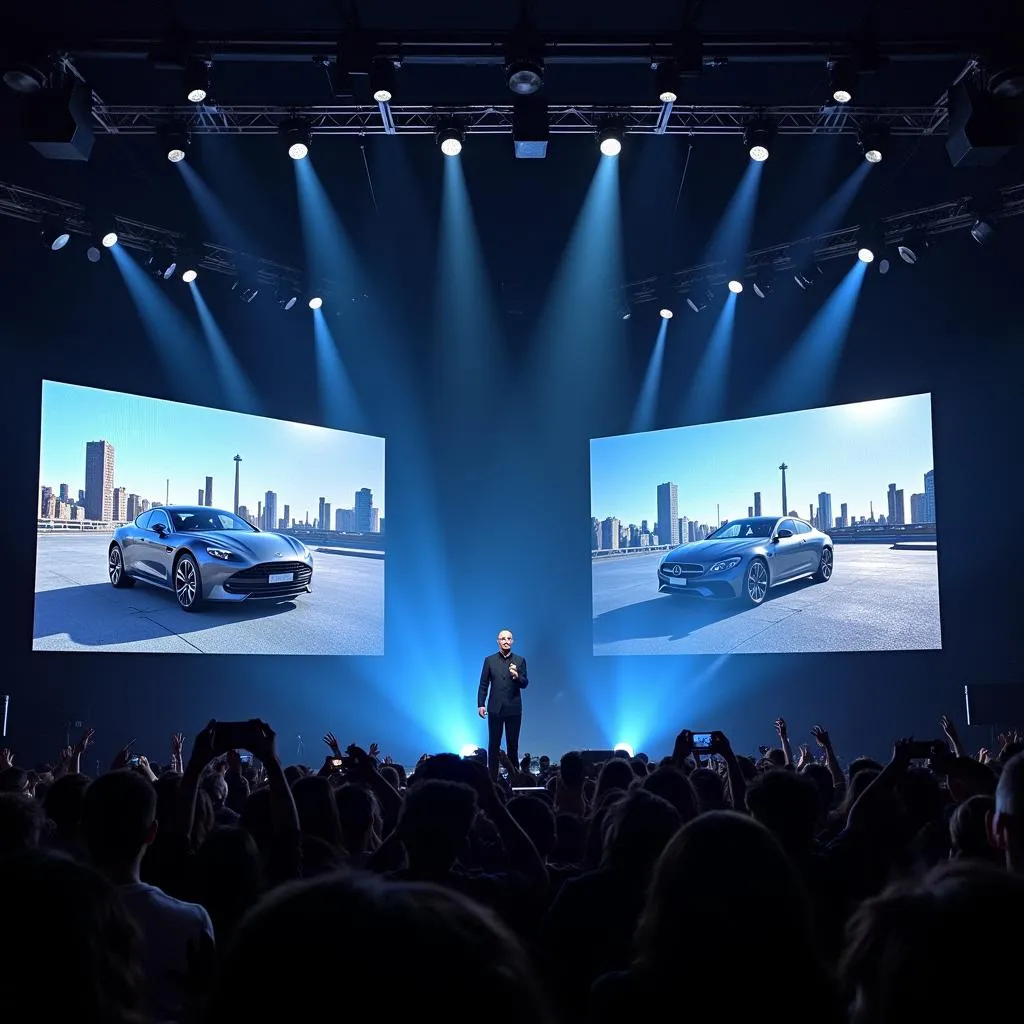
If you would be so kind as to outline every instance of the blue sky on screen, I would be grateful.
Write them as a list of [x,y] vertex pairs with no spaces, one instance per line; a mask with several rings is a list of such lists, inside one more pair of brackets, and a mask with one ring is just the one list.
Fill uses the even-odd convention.
[[720,505],[722,520],[746,516],[755,491],[761,491],[764,514],[782,514],[780,463],[786,462],[788,508],[806,519],[811,502],[817,509],[819,492],[831,493],[833,517],[840,514],[840,503],[847,503],[850,517],[868,516],[871,501],[876,515],[887,513],[887,488],[891,482],[903,490],[907,518],[910,514],[910,494],[924,492],[924,474],[933,468],[931,397],[925,394],[592,440],[590,446],[592,515],[600,519],[612,516],[639,525],[645,518],[652,529],[657,517],[656,488],[663,481],[678,484],[678,514],[703,523],[716,523],[716,505]]
[[151,501],[163,501],[168,478],[171,503],[194,504],[207,476],[213,476],[213,505],[229,509],[233,506],[235,455],[241,454],[240,500],[253,514],[268,490],[277,493],[279,516],[287,503],[293,518],[304,520],[307,510],[315,520],[320,496],[337,508],[353,508],[355,491],[370,486],[374,504],[384,518],[384,438],[55,382],[43,381],[40,465],[40,484],[57,489],[61,483],[69,484],[72,498],[85,486],[86,441],[107,440],[115,447],[114,484]]

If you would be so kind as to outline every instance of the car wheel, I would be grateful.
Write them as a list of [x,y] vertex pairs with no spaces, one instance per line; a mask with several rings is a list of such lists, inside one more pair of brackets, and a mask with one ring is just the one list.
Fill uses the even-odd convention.
[[832,549],[824,546],[820,559],[818,568],[813,577],[815,581],[821,583],[828,582],[832,575],[834,566],[834,558]]
[[767,563],[762,558],[755,558],[750,563],[744,578],[744,599],[751,605],[760,605],[766,598],[770,583]]
[[179,606],[182,610],[191,612],[198,610],[202,603],[201,581],[198,566],[192,556],[186,552],[181,555],[175,564],[174,577],[174,591]]
[[109,550],[108,559],[108,574],[111,585],[117,589],[129,589],[135,585],[135,580],[126,573],[124,565],[123,554],[118,544],[112,544]]

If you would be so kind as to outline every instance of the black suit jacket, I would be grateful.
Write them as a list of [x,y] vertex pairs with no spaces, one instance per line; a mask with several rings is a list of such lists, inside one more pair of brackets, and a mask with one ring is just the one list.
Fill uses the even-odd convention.
[[[485,658],[481,673],[478,691],[477,707],[486,707],[489,714],[499,714],[514,715],[522,713],[521,690],[526,688],[529,684],[526,659],[514,653],[506,660],[498,651]],[[509,668],[509,663],[514,663],[518,672],[519,680],[513,680]]]

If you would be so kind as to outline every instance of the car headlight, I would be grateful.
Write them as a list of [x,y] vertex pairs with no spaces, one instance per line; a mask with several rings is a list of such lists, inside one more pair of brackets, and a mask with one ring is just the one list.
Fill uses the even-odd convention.
[[213,547],[207,547],[207,553],[212,557],[224,560],[228,560],[232,558],[232,554],[230,551]]
[[741,562],[741,557],[732,557],[720,561],[713,564],[708,571],[713,572],[720,572],[727,571],[737,566]]

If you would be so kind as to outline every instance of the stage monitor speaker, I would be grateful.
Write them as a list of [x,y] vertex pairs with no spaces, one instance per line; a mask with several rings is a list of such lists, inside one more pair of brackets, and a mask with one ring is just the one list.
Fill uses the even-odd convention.
[[589,749],[580,751],[584,764],[588,767],[603,763],[615,757],[615,751],[610,749]]
[[990,727],[994,729],[1008,729],[1024,727],[1024,687],[1020,684],[993,684],[968,684],[964,686],[964,692],[967,721],[968,725]]

